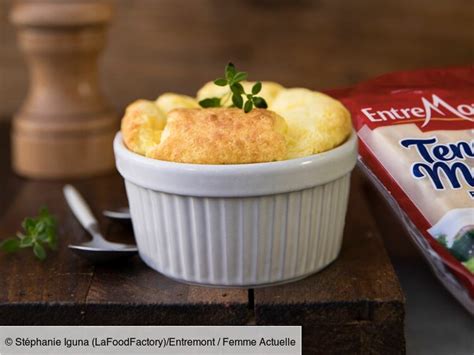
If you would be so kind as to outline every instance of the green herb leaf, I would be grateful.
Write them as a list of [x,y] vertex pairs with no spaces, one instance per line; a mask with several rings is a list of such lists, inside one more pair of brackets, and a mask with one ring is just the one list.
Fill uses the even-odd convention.
[[261,97],[253,97],[252,100],[255,107],[260,108],[267,108],[268,106],[265,100]]
[[52,249],[55,249],[57,245],[56,228],[56,221],[46,208],[41,208],[38,216],[33,218],[29,217],[24,219],[22,223],[23,232],[18,232],[15,238],[8,239],[0,243],[0,250],[8,252],[15,252],[22,248],[27,248],[32,247],[34,255],[42,260],[46,257],[45,245]]
[[34,229],[33,233],[37,235],[44,233],[47,228],[47,224],[41,219],[39,219],[36,224]]
[[234,94],[232,97],[232,101],[235,106],[241,109],[242,109],[243,105],[243,100],[241,95],[239,94]]
[[244,108],[244,112],[247,113],[251,111],[253,107],[253,102],[250,100],[249,100],[245,102]]
[[[262,82],[256,82],[251,89],[251,93],[246,93],[243,86],[240,82],[246,80],[249,75],[245,72],[238,72],[234,64],[230,62],[225,66],[225,78],[219,78],[213,81],[215,85],[223,87],[228,86],[230,90],[221,97],[206,98],[198,102],[202,108],[217,107],[234,107],[243,108],[245,113],[250,112],[254,107],[263,108],[267,108],[268,106],[265,100],[261,97],[254,96],[262,90]],[[232,104],[228,101],[231,97]]]
[[41,233],[43,234],[39,234],[36,239],[37,240],[44,243],[49,243],[50,239],[50,235],[47,233]]
[[236,73],[236,69],[233,63],[229,62],[226,67],[225,70],[225,75],[227,80],[229,81],[233,79]]
[[25,248],[30,247],[34,244],[35,240],[36,239],[32,236],[34,235],[25,235],[20,241],[20,248]]
[[255,95],[259,93],[261,91],[262,87],[262,83],[258,81],[259,82],[257,82],[253,85],[252,90],[251,89],[253,95]]
[[229,83],[228,82],[226,79],[222,78],[219,78],[214,81],[215,86],[216,85],[221,86],[225,86]]
[[209,98],[199,101],[199,105],[204,108],[217,107],[221,107],[221,99],[216,97],[212,98]]
[[236,83],[247,79],[248,74],[245,72],[237,72],[233,78],[233,82]]
[[52,234],[54,235],[50,236],[48,242],[47,240],[47,244],[51,250],[56,250],[58,245],[57,238],[56,234]]
[[239,83],[235,83],[231,85],[230,88],[233,94],[237,95],[241,95],[244,94],[244,90],[243,86]]
[[22,223],[22,227],[25,231],[27,233],[32,233],[36,223],[34,222],[33,218],[28,217],[24,219]]
[[9,253],[17,251],[20,247],[20,240],[15,238],[8,238],[10,239],[3,240],[0,244],[0,250]]
[[33,247],[33,251],[35,255],[38,259],[43,260],[47,257],[46,252],[43,246],[39,243],[35,243]]

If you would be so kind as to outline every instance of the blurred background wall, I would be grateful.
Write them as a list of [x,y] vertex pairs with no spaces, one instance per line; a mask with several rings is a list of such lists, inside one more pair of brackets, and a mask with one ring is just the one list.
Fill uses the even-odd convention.
[[[474,0],[359,0],[158,0],[116,0],[116,16],[109,33],[109,42],[100,63],[102,85],[110,101],[119,112],[131,101],[137,98],[154,98],[164,91],[174,91],[192,94],[205,82],[220,76],[227,61],[233,60],[239,69],[249,71],[251,79],[270,79],[288,86],[303,86],[316,89],[346,86],[385,72],[416,68],[474,63]],[[27,89],[27,75],[25,63],[16,45],[14,28],[8,23],[8,12],[13,0],[0,0],[0,119],[9,119],[23,100]]]

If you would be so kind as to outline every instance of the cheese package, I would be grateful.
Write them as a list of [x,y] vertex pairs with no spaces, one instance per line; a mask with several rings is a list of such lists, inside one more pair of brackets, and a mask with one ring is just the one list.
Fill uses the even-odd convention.
[[426,257],[436,275],[447,288],[470,312],[474,313],[474,110],[474,66],[392,73],[363,83],[351,89],[341,90],[337,95],[350,110],[359,139],[359,164],[385,196],[403,221],[415,243]]

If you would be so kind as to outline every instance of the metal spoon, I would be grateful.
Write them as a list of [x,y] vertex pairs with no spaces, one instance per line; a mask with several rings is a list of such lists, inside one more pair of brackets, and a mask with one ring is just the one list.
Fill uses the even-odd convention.
[[78,254],[94,262],[99,262],[110,261],[119,258],[128,257],[137,253],[137,249],[136,245],[117,243],[107,241],[102,235],[99,230],[99,226],[89,207],[80,194],[72,185],[65,185],[63,189],[64,195],[69,206],[76,217],[83,227],[89,232],[92,237],[91,241],[83,243],[79,245],[69,245],[69,248]]
[[129,207],[121,207],[115,210],[105,210],[101,213],[105,216],[112,219],[126,220],[130,220],[131,216]]

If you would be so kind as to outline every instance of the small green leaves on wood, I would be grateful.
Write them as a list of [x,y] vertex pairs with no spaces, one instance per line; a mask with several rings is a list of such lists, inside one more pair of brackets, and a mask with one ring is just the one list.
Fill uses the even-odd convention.
[[56,221],[46,208],[41,208],[38,216],[33,218],[29,217],[25,218],[22,223],[22,227],[23,231],[17,233],[16,237],[11,238],[4,240],[0,243],[0,250],[9,253],[16,252],[21,249],[26,248],[32,248],[35,256],[40,260],[44,260],[47,256],[45,246],[54,251],[57,247],[56,226]]
[[[219,78],[214,80],[214,84],[222,87],[229,86],[230,91],[228,95],[232,94],[232,105],[238,108],[243,109],[245,113],[250,112],[254,107],[261,108],[268,108],[266,101],[262,97],[256,96],[261,90],[262,86],[261,82],[256,82],[253,86],[250,94],[246,93],[241,83],[243,81],[247,79],[248,74],[245,72],[238,72],[234,64],[232,63],[228,63],[225,69],[225,78]],[[215,107],[222,107],[222,102],[221,98],[209,98],[199,101],[200,106],[204,108]]]
[[14,238],[16,239],[11,238],[13,239],[8,239],[3,241],[0,245],[2,250],[9,253],[14,252],[20,249],[20,245],[21,241],[22,240]]
[[47,257],[45,249],[40,243],[34,243],[33,248],[34,255],[38,258],[38,259],[43,260]]

